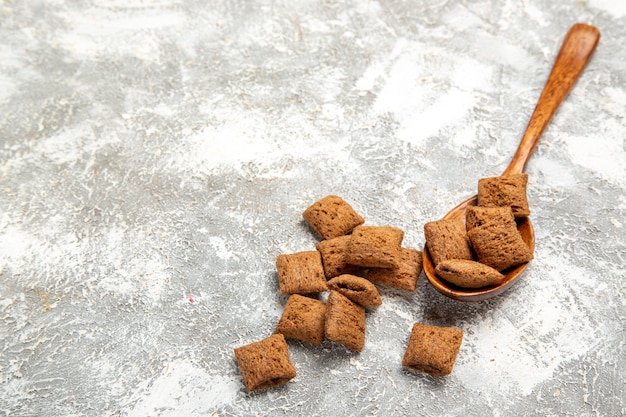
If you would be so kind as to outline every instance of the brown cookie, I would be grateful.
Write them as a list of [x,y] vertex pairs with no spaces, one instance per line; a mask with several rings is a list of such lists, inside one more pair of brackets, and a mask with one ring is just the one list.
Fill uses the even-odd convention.
[[435,269],[438,276],[451,283],[464,288],[479,288],[487,286],[500,284],[506,278],[501,273],[493,268],[478,262],[470,260],[445,260],[438,264]]
[[282,334],[287,338],[296,339],[316,345],[320,345],[324,341],[326,307],[325,302],[296,294],[292,294],[288,299],[280,319],[274,332]]
[[275,334],[265,339],[234,349],[234,353],[248,391],[254,391],[269,388],[274,386],[283,385],[296,376],[296,371],[290,359],[288,351],[288,346],[282,334]]
[[290,254],[282,254],[277,257],[276,261],[279,283],[279,290],[281,294],[307,294],[327,291],[327,282],[324,273],[320,252],[316,251],[307,251]]
[[316,249],[320,252],[325,275],[327,279],[333,278],[342,274],[352,274],[357,273],[364,268],[348,264],[346,260],[347,249],[351,236],[348,235],[338,237],[321,241],[316,245]]
[[440,220],[429,222],[424,225],[424,232],[428,251],[435,265],[446,259],[473,259],[473,255],[463,222],[459,220],[449,219]]
[[354,227],[364,223],[364,219],[344,200],[340,197],[333,195],[329,195],[316,202],[306,209],[302,215],[307,224],[324,239],[329,239],[350,233]]
[[382,304],[382,300],[376,287],[367,279],[347,274],[343,274],[328,281],[328,288],[338,292],[354,302],[364,307],[376,307]]
[[524,173],[503,176],[486,178],[480,179],[478,183],[478,194],[477,205],[483,207],[511,206],[515,218],[530,216],[530,211],[527,196],[527,191],[528,175]]
[[514,220],[514,216],[510,206],[496,207],[490,207],[468,206],[466,212],[466,229],[467,231],[491,221],[502,223],[513,222]]
[[434,376],[443,376],[451,373],[463,339],[463,333],[461,329],[452,327],[443,327],[431,326],[420,323],[415,323],[412,329],[408,345],[403,358],[402,365],[406,367],[427,373]]
[[365,309],[357,304],[349,300],[348,298],[336,291],[330,291],[327,301],[325,332],[326,338],[342,345],[351,350],[360,352],[364,346],[365,336]]
[[383,285],[397,288],[408,291],[415,291],[419,275],[422,273],[422,252],[414,249],[402,248],[400,265],[396,268],[371,268],[368,273],[367,279],[375,283]]
[[521,235],[517,229],[515,221],[502,223],[494,222],[489,222],[474,228],[467,233],[480,262],[497,270],[502,271],[510,267],[532,260],[533,256],[532,252],[528,246],[523,240]]
[[365,267],[394,268],[400,266],[401,256],[401,244],[404,237],[404,232],[400,229],[389,226],[357,226],[353,231],[348,245],[346,261],[350,264]]

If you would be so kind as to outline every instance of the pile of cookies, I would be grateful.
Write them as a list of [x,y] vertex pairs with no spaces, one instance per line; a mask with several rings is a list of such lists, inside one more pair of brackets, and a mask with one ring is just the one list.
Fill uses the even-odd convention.
[[459,287],[468,288],[477,288],[500,284],[505,278],[502,272],[512,267],[533,260],[533,253],[518,231],[516,220],[527,217],[530,213],[526,190],[528,179],[527,174],[522,173],[497,177],[485,178],[478,181],[477,205],[468,207],[466,211],[465,223],[460,219],[444,219],[424,224],[426,246],[435,266],[435,271],[439,277]]
[[[422,255],[420,251],[402,246],[404,231],[390,226],[366,226],[363,218],[348,203],[338,196],[330,195],[314,203],[303,212],[303,217],[312,230],[322,238],[314,250],[278,255],[276,265],[280,293],[289,296],[273,335],[265,339],[234,349],[234,353],[248,390],[253,391],[284,384],[296,376],[295,368],[290,359],[285,338],[298,340],[318,346],[327,340],[359,353],[364,347],[366,330],[366,310],[380,306],[382,299],[375,284],[393,287],[414,292],[422,267]],[[450,374],[464,335],[459,328],[446,328],[414,323],[402,365],[438,376]],[[319,297],[327,293],[326,301]]]
[[[278,255],[276,263],[280,294],[289,295],[282,315],[272,336],[233,350],[248,390],[253,391],[284,384],[297,375],[289,356],[286,339],[295,339],[318,346],[326,340],[342,345],[349,350],[360,352],[365,344],[366,309],[378,307],[383,302],[375,283],[413,292],[422,269],[422,255],[420,251],[402,246],[404,231],[390,226],[365,226],[363,218],[341,197],[330,195],[314,203],[303,212],[304,221],[322,238],[314,250]],[[465,219],[444,219],[424,224],[426,247],[441,278],[461,288],[479,288],[500,283],[507,269],[533,259],[533,254],[517,229],[517,222],[530,214],[526,192],[528,177],[524,173],[480,179],[478,183],[477,205],[467,208]],[[431,326],[421,323],[414,323],[401,365],[436,376],[451,374],[464,335],[459,328]],[[328,292],[326,302],[318,297]]]

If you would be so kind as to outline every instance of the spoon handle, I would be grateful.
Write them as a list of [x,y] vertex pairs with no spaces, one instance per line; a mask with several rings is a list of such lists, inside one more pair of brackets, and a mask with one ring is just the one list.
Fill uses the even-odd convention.
[[541,135],[555,112],[578,78],[595,49],[600,37],[600,31],[593,26],[580,23],[575,23],[567,34],[555,61],[553,67],[515,154],[502,175],[519,173],[523,172],[525,166]]

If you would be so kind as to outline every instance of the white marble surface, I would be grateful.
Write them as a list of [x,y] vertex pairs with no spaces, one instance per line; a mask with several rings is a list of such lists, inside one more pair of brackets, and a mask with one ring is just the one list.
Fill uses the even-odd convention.
[[[249,415],[506,416],[617,416],[625,414],[624,304],[626,196],[626,2],[615,0],[559,1],[544,0],[410,1],[389,0],[207,1],[194,0],[0,1],[0,416],[245,416]],[[351,203],[372,225],[391,225],[405,229],[405,246],[419,248],[424,245],[422,226],[473,193],[478,178],[500,174],[512,156],[566,31],[577,21],[595,24],[603,35],[591,62],[549,126],[528,165],[530,203],[537,236],[536,257],[520,282],[500,297],[480,303],[460,303],[441,296],[421,276],[414,294],[382,288],[383,306],[368,314],[365,349],[357,355],[327,341],[321,348],[289,341],[290,354],[299,375],[285,386],[250,395],[246,392],[231,349],[270,336],[283,308],[273,262],[278,254],[313,249],[316,239],[302,222],[301,211],[324,194],[339,194]],[[402,369],[401,359],[414,321],[462,327],[465,338],[452,376],[437,379]]]

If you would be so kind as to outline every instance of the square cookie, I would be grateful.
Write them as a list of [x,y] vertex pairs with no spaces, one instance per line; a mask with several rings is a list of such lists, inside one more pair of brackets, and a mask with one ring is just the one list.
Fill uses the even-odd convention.
[[401,257],[401,244],[404,237],[404,232],[400,229],[389,226],[357,226],[353,231],[348,246],[346,260],[347,263],[364,267],[395,268],[400,265]]
[[465,226],[461,220],[447,219],[442,219],[435,221],[429,222],[424,225],[424,231],[427,248],[435,266],[445,259],[472,259],[473,255],[469,241],[466,232]]
[[248,391],[256,391],[284,384],[296,376],[296,371],[290,359],[288,351],[288,346],[282,334],[275,334],[265,339],[240,347],[234,349],[234,353]]
[[316,251],[307,251],[290,254],[282,254],[277,257],[276,261],[279,283],[279,290],[281,294],[307,294],[323,292],[327,290],[327,283],[322,264],[320,252]]
[[514,222],[514,215],[510,206],[494,207],[490,207],[468,206],[466,212],[466,230],[468,231],[484,224],[493,221],[501,223]]
[[323,342],[325,333],[325,319],[326,307],[325,302],[296,294],[292,294],[288,299],[283,312],[274,332],[282,334],[287,338],[296,339],[316,345],[320,345]]
[[401,260],[398,268],[373,268],[369,270],[367,277],[370,281],[378,284],[397,288],[408,291],[415,291],[419,275],[422,273],[422,252],[414,249],[405,248],[401,248]]
[[477,200],[478,206],[487,207],[510,206],[516,218],[530,216],[530,211],[527,196],[527,191],[528,175],[524,173],[503,176],[486,178],[480,179],[478,183],[478,198]]
[[351,232],[353,228],[364,223],[364,219],[344,200],[340,197],[333,195],[329,195],[316,202],[306,209],[302,214],[304,219],[310,227],[324,239],[329,239],[347,234]]
[[362,270],[364,268],[348,264],[346,259],[348,246],[351,236],[348,235],[338,237],[321,241],[316,245],[316,249],[320,252],[325,275],[327,279],[330,279],[343,274],[353,274]]
[[443,376],[451,373],[462,342],[463,334],[462,329],[451,327],[442,327],[432,326],[420,323],[414,323],[407,348],[401,364],[406,367],[427,373],[433,376]]
[[364,346],[365,336],[365,309],[353,302],[343,295],[336,291],[330,291],[327,301],[325,332],[326,338],[342,345],[351,350],[360,352]]
[[497,270],[502,271],[510,267],[529,261],[533,259],[533,254],[529,247],[523,240],[521,235],[517,229],[515,221],[509,222],[500,222],[492,221],[472,229],[467,233],[480,262]]

